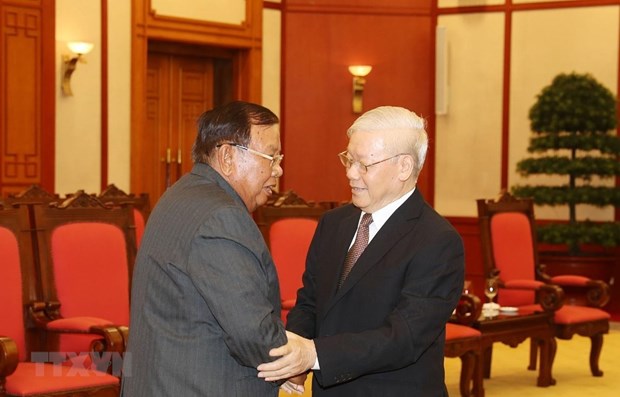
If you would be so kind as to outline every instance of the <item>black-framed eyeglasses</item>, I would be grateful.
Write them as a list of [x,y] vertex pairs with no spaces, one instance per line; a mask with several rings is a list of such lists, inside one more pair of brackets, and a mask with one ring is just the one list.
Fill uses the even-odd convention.
[[338,154],[339,159],[345,168],[348,169],[357,164],[360,172],[364,174],[368,172],[368,168],[375,165],[385,162],[388,160],[395,158],[402,155],[406,155],[406,153],[400,153],[382,160],[369,164],[365,164],[360,161],[356,161],[348,157],[348,152],[346,150]]
[[216,145],[217,149],[223,145],[228,145],[233,146],[248,152],[266,159],[270,160],[270,165],[272,168],[276,167],[280,164],[283,159],[284,155],[282,154],[270,155],[260,152],[239,144],[230,142],[227,142]]

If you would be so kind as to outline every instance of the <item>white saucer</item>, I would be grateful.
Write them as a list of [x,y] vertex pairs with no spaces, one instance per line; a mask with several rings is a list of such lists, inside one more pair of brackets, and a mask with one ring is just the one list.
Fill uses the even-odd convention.
[[503,306],[504,307],[500,307],[500,311],[509,313],[513,313],[518,311],[518,309],[517,307]]

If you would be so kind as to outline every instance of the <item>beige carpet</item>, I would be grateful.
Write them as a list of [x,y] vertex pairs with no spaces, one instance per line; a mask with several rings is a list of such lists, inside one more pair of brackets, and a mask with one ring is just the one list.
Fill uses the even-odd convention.
[[[526,370],[529,358],[529,342],[527,341],[514,348],[499,343],[494,345],[491,379],[484,379],[485,397],[556,397],[620,397],[620,323],[616,322],[611,325],[610,333],[605,335],[603,349],[600,360],[600,367],[604,372],[604,376],[599,378],[592,377],[589,369],[589,360],[590,342],[589,338],[576,336],[570,341],[558,340],[558,347],[553,368],[553,375],[556,380],[556,385],[545,388],[536,387],[537,372]],[[458,383],[460,371],[460,359],[445,358],[447,388],[451,397],[460,397]],[[310,386],[310,377],[306,383],[307,389],[303,396],[311,397]],[[281,391],[279,397],[286,397],[290,395]]]

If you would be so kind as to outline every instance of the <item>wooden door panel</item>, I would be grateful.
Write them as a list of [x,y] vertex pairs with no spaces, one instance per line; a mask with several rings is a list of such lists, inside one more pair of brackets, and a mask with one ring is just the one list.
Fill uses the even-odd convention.
[[141,176],[143,189],[153,198],[152,203],[166,190],[166,182],[169,178],[169,169],[167,152],[169,139],[169,120],[170,94],[169,89],[170,59],[166,56],[157,54],[149,57],[147,70],[146,99],[146,127],[141,144],[141,149],[146,163]]
[[191,150],[197,133],[197,120],[201,113],[213,107],[214,87],[213,59],[209,58],[157,52],[150,52],[148,60],[146,87],[146,127],[140,147],[132,150],[141,150],[145,163],[139,176],[133,176],[141,179],[142,191],[149,193],[153,206],[166,189],[192,168]]
[[46,48],[54,48],[54,1],[42,2],[38,1],[30,3],[0,0],[0,196],[20,192],[32,184],[39,184],[49,191],[54,191],[54,104],[55,99],[54,70],[55,54]]
[[204,111],[213,107],[213,61],[206,62],[201,59],[197,60],[193,58],[186,57],[178,60],[179,92],[178,104],[180,103],[179,111],[178,136],[177,148],[180,149],[181,158],[179,159],[177,154],[177,161],[180,161],[178,169],[180,173],[179,178],[182,174],[191,170],[192,166],[191,151],[197,132],[197,122],[198,118]]

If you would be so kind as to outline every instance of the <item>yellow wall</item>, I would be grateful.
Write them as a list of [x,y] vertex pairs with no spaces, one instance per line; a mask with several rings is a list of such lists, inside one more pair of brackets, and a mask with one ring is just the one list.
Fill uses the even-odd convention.
[[[541,89],[550,84],[556,74],[575,72],[591,74],[617,95],[620,6],[600,6],[553,9],[520,10],[512,12],[511,48],[511,64],[503,65],[505,16],[504,11],[439,15],[438,26],[446,26],[448,47],[448,114],[437,116],[435,206],[440,213],[449,216],[476,216],[475,200],[479,198],[493,198],[498,194],[501,184],[502,94],[505,65],[510,68],[510,87],[508,123],[509,148],[508,161],[508,187],[518,183],[537,184],[542,178],[520,178],[515,171],[517,162],[528,155],[526,150],[531,136],[528,113]],[[580,218],[599,220],[613,220],[613,207],[601,210],[584,206],[578,212]],[[566,219],[568,208],[537,207],[536,216],[542,219]],[[474,4],[480,1],[458,1],[459,6]],[[554,183],[567,184],[566,178],[557,178]],[[444,0],[443,3],[455,6],[455,1]]]
[[435,206],[442,214],[453,216],[470,216],[476,214],[475,199],[481,197],[494,197],[500,189],[501,138],[503,69],[503,41],[504,15],[498,13],[441,16],[437,24],[446,28],[448,51],[448,114],[436,116],[436,153]]
[[[516,163],[527,155],[526,149],[531,136],[527,115],[541,89],[550,84],[554,76],[560,73],[590,73],[600,82],[617,95],[617,90],[620,6],[562,9],[542,11],[528,11],[515,13],[513,20],[511,97],[510,116],[509,165],[509,185],[520,184],[533,184],[552,178],[534,177],[524,179],[515,173]],[[614,213],[611,206],[603,210],[581,206],[576,213],[580,219],[589,218],[593,220],[612,220]],[[568,219],[568,207],[536,207],[536,216],[545,219]],[[556,179],[554,184],[568,184],[567,178]]]
[[[101,9],[99,0],[56,0],[57,103],[56,114],[56,150],[55,191],[63,194],[82,189],[92,193],[100,192],[101,157]],[[130,88],[131,22],[131,0],[108,0],[108,182],[128,192],[130,188]],[[263,103],[280,115],[280,11],[267,9],[264,13],[264,28],[265,42],[263,50]],[[245,0],[186,0],[182,1],[154,0],[152,4],[159,14],[174,16],[198,15],[209,21],[239,23],[245,19]],[[72,89],[75,96],[69,97],[60,94],[61,54],[69,54],[66,41],[92,41],[95,46],[92,52],[85,56],[87,63],[79,63],[72,77]]]
[[[436,155],[435,207],[443,214],[449,216],[476,216],[475,199],[495,196],[500,190],[504,32],[504,12],[439,15],[438,25],[446,28],[448,41],[448,114],[437,116]],[[591,73],[615,93],[617,88],[620,6],[606,6],[545,10],[514,11],[512,25],[509,130],[509,186],[521,181],[514,171],[516,162],[525,156],[530,133],[527,112],[537,94],[557,73],[574,71]],[[56,144],[56,192],[67,193],[83,188],[90,192],[98,192],[100,188],[101,90],[101,18],[100,1],[56,0],[57,75]],[[130,102],[131,2],[124,0],[108,0],[108,138],[108,180],[128,192],[130,168]],[[280,46],[281,38],[280,9],[265,9],[263,16],[263,104],[280,114]],[[72,79],[73,97],[61,96],[60,89],[61,55],[67,53],[66,41],[85,40],[95,43],[95,49],[86,56],[87,64],[79,63]],[[205,1],[199,0],[176,2],[157,0],[158,12],[168,7],[179,7],[168,12],[180,14]],[[440,6],[447,7],[482,4],[503,4],[498,0],[440,0]],[[565,219],[565,209],[539,208],[537,217]],[[608,219],[613,216],[612,209],[600,210],[590,209],[581,215],[597,219]],[[238,18],[234,7],[224,19]]]
[[[100,1],[56,0],[56,45],[57,73],[56,90],[57,94],[56,111],[56,163],[55,176],[56,184],[55,191],[62,194],[75,192],[78,188],[91,192],[98,192],[100,187],[101,119],[101,18]],[[72,76],[71,85],[74,96],[64,96],[60,90],[60,75],[62,70],[61,55],[71,53],[65,44],[70,41],[86,41],[94,43],[94,49],[84,57],[87,63],[78,62],[77,69]]]

